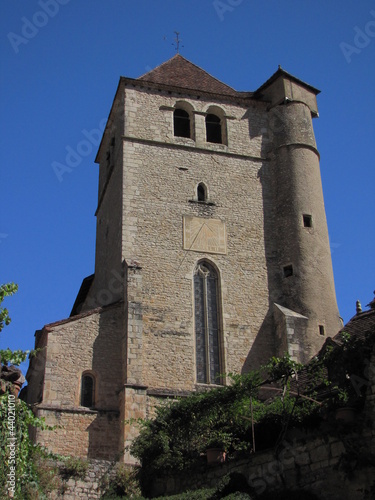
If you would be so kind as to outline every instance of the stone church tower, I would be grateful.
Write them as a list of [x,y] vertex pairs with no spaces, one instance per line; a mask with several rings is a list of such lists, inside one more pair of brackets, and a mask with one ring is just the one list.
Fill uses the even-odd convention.
[[319,91],[279,68],[256,92],[237,92],[182,57],[178,55],[138,79],[121,77],[96,159],[99,169],[95,274],[84,280],[69,318],[49,325],[36,333],[36,346],[44,349],[29,364],[27,399],[50,424],[63,426],[52,432],[38,432],[36,439],[57,453],[97,458],[133,460],[123,450],[137,432],[128,419],[149,417],[160,399],[226,383],[226,372],[245,372],[267,361],[270,356],[289,352],[292,358],[304,363],[319,350],[328,335],[335,335],[341,326],[337,308],[319,162],[311,119],[318,115],[316,97]]

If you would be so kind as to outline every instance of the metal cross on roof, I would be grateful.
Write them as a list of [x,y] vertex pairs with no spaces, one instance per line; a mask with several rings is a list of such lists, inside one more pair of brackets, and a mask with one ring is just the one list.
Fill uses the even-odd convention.
[[[180,43],[183,41],[179,39],[180,32],[174,31],[175,35],[174,42],[171,44],[175,46],[175,49],[178,54],[179,53],[180,45]],[[181,45],[181,49],[183,46],[184,45]]]

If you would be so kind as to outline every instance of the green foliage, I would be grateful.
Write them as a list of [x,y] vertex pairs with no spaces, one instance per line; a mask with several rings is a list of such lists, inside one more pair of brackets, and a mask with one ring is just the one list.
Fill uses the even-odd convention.
[[[134,441],[130,448],[132,455],[139,459],[142,465],[141,474],[142,485],[147,492],[147,484],[152,477],[172,470],[176,471],[186,469],[199,463],[209,447],[220,447],[226,451],[229,458],[250,452],[253,446],[252,439],[252,423],[254,421],[256,440],[259,428],[267,438],[271,438],[272,442],[259,443],[261,447],[274,446],[280,433],[285,425],[301,423],[316,410],[317,404],[312,401],[293,396],[289,391],[290,380],[301,366],[286,356],[282,358],[272,358],[269,364],[262,371],[255,371],[245,375],[229,375],[231,385],[213,389],[206,392],[195,393],[183,399],[171,400],[156,410],[155,420],[141,422],[140,434]],[[279,380],[282,386],[270,403],[266,404],[258,399],[258,393],[264,371],[268,375],[267,382]]]
[[30,351],[29,351],[18,350],[12,351],[8,348],[4,350],[0,350],[0,358],[1,360],[4,364],[9,363],[17,366],[19,365],[26,360]]
[[350,336],[347,332],[342,332],[342,346],[329,346],[319,363],[327,369],[327,385],[330,389],[332,393],[331,401],[334,407],[351,406],[359,408],[363,406],[368,385],[368,374],[371,355],[375,342],[375,336],[370,333],[366,335],[364,339],[354,336]]
[[40,447],[32,443],[29,437],[29,426],[38,427],[44,429],[48,428],[43,419],[36,418],[30,408],[23,401],[16,399],[12,406],[13,398],[7,393],[0,396],[0,492],[5,498],[8,487],[7,482],[9,478],[8,475],[14,466],[15,486],[15,493],[14,498],[21,499],[27,498],[24,492],[30,490],[30,485],[33,485],[33,489],[38,490],[38,470],[37,459],[43,453]]
[[[12,351],[8,348],[4,350],[0,350],[0,361],[5,364],[10,363],[18,366],[18,365],[26,360],[28,355],[30,351],[24,351],[20,350]],[[0,306],[6,297],[14,295],[18,289],[18,285],[13,283],[6,284],[0,285]],[[8,309],[4,307],[0,307],[0,333],[4,327],[10,324],[11,320]]]
[[[9,491],[14,493],[13,498],[25,500],[39,499],[44,497],[44,492],[48,490],[51,478],[50,468],[42,466],[42,457],[47,458],[47,454],[38,446],[33,444],[29,435],[30,427],[45,429],[52,429],[45,424],[44,419],[36,417],[30,407],[24,402],[18,399],[12,394],[13,388],[11,383],[2,381],[0,399],[0,497],[7,498]],[[11,320],[7,309],[1,306],[5,298],[14,294],[18,289],[18,285],[11,283],[0,285],[0,331],[9,324]],[[0,361],[4,364],[10,363],[17,365],[26,360],[29,351],[12,351],[8,348],[0,351]],[[2,366],[0,363],[0,375]]]
[[227,474],[221,478],[215,492],[209,500],[216,500],[224,498],[227,500],[231,500],[250,499],[250,488],[248,484],[247,480],[244,475],[238,472],[233,472]]
[[59,469],[56,464],[56,462],[50,454],[40,448],[36,447],[35,446],[31,459],[36,470],[36,477],[34,481],[24,484],[22,488],[22,499],[27,500],[42,500],[49,498],[49,493],[58,491],[63,492],[64,490],[64,484],[59,474]]
[[292,360],[289,354],[286,354],[283,358],[272,357],[268,363],[265,367],[268,373],[271,380],[276,381],[281,381],[285,383],[292,377],[298,373],[303,367],[303,365]]
[[240,432],[249,424],[240,417],[248,415],[249,398],[259,384],[259,377],[258,372],[240,377],[233,377],[233,385],[201,393],[196,393],[186,398],[178,400],[172,400],[167,404],[158,408],[156,418],[151,421],[146,421],[141,424],[141,434],[131,447],[132,454],[141,460],[142,465],[156,470],[169,469],[181,470],[199,458],[200,454],[205,452],[208,447],[221,446],[226,449],[248,448],[248,444],[239,439]]
[[85,478],[87,472],[88,464],[87,460],[76,457],[68,457],[64,459],[64,463],[61,469],[62,474],[66,477],[74,477],[82,479]]
[[[5,297],[10,296],[16,293],[18,289],[18,285],[17,285],[13,283],[10,283],[6,284],[0,285],[0,304],[3,304],[2,303],[5,298]],[[3,330],[4,326],[9,325],[11,321],[11,318],[9,317],[9,313],[7,309],[3,307],[0,307],[0,332]]]
[[104,481],[105,493],[102,497],[103,499],[107,500],[125,497],[135,499],[141,498],[141,492],[138,479],[138,473],[137,469],[127,467],[125,464],[116,464],[114,474],[110,478],[106,477]]

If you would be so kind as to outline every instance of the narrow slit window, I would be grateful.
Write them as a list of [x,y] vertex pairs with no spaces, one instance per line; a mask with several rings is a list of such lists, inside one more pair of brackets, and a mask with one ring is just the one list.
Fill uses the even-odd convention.
[[85,407],[90,408],[94,406],[94,399],[95,383],[94,378],[91,374],[86,374],[82,376],[81,387],[81,406]]
[[206,117],[206,138],[207,142],[216,143],[220,144],[223,142],[222,137],[222,128],[221,119],[217,116],[213,114],[208,114]]
[[206,186],[202,183],[200,183],[197,188],[197,197],[198,201],[202,201],[203,202],[207,201],[207,191]]
[[293,267],[292,265],[288,265],[283,267],[283,273],[285,278],[287,278],[293,276]]
[[174,114],[174,135],[178,137],[184,137],[189,138],[191,137],[190,126],[190,118],[188,112],[182,109],[175,109]]
[[303,221],[304,227],[309,228],[313,227],[312,226],[312,216],[309,214],[303,214]]
[[319,325],[319,333],[321,336],[325,336],[325,329],[324,325]]

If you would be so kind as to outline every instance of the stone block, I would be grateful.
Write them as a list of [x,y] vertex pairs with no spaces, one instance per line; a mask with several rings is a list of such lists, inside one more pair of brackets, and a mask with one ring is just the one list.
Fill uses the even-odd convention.
[[322,445],[310,451],[310,455],[312,463],[320,462],[320,461],[324,460],[328,460],[328,459],[330,455],[330,450],[329,445]]
[[345,447],[343,443],[340,441],[335,442],[331,443],[331,447],[330,449],[331,453],[331,457],[333,457],[333,458],[341,456],[345,451]]
[[308,452],[304,452],[296,454],[295,459],[295,463],[298,465],[306,465],[310,463],[311,461],[310,457]]

